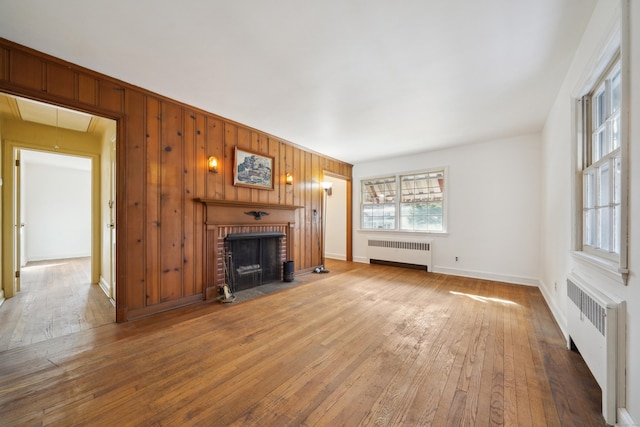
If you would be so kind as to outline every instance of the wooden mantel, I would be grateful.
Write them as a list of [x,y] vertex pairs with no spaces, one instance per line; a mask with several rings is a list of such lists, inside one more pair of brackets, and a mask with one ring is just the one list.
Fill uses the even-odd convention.
[[[232,227],[241,227],[245,229],[252,227],[279,227],[285,235],[287,260],[291,259],[292,250],[294,246],[294,233],[296,210],[303,206],[284,205],[211,199],[197,198],[193,201],[201,203],[205,206],[204,220],[205,246],[204,260],[205,274],[205,299],[215,298],[218,294],[218,288],[225,278],[219,253],[224,244],[225,231]],[[260,212],[263,214],[256,216],[250,212]]]
[[[256,225],[278,223],[295,223],[295,210],[303,208],[303,206],[273,204],[235,201],[212,199],[196,198],[195,201],[202,203],[207,206],[205,218],[205,224],[209,225],[220,224],[252,224]],[[254,216],[244,214],[251,211],[263,211],[268,213],[268,216],[263,216],[260,220],[256,220]]]

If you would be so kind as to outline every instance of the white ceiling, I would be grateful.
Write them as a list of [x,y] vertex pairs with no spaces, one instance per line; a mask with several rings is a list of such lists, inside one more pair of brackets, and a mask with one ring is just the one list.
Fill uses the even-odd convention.
[[236,121],[338,159],[354,163],[379,158],[540,131],[597,0],[156,0],[60,0],[53,2],[38,0],[0,0],[0,36]]

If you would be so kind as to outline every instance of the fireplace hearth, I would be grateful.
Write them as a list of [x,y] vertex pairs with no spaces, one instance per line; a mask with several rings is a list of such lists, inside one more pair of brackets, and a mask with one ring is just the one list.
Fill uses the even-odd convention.
[[279,232],[253,232],[249,233],[236,233],[228,234],[225,239],[227,253],[229,278],[234,292],[255,287],[281,279],[281,266],[282,239],[286,234]]
[[[205,299],[218,298],[220,289],[227,283],[227,275],[234,279],[237,291],[282,279],[282,266],[284,261],[293,261],[294,235],[296,212],[301,206],[208,199],[195,199],[204,205],[203,220],[205,231],[205,249],[203,266],[205,270],[206,282]],[[259,218],[246,213],[251,211],[264,212]],[[229,268],[229,252],[233,252],[233,267]],[[261,258],[268,253],[273,258],[265,259]],[[239,262],[237,256],[248,258]],[[256,238],[258,242],[248,243]]]

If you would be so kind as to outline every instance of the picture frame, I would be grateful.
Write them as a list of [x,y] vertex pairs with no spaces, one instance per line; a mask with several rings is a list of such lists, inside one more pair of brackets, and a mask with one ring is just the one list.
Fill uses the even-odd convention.
[[274,170],[274,157],[235,147],[234,160],[233,186],[272,190],[274,189],[273,168]]

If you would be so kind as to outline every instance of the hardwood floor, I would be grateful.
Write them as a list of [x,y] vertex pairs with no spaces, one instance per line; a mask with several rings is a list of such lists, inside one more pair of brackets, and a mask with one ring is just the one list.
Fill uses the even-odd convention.
[[14,297],[6,300],[0,307],[0,350],[4,350],[46,340],[103,325],[115,321],[115,309],[99,286],[90,283],[90,257],[80,258],[31,262],[21,269],[21,291]]
[[599,400],[599,389],[579,356],[568,349],[538,289],[534,288],[430,273],[386,266],[357,264],[327,260],[331,274],[298,276],[299,286],[236,304],[205,303],[124,324],[111,324],[0,352],[0,425],[16,425],[263,426],[421,426],[500,425],[523,426],[603,426]]

